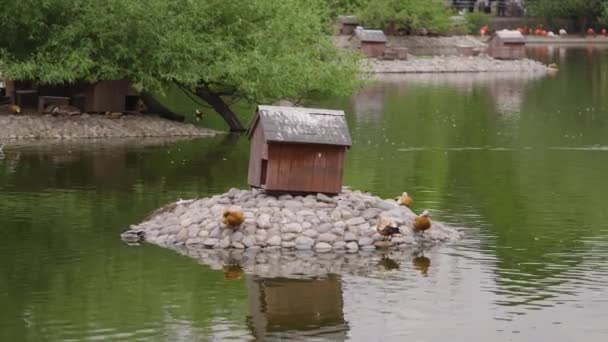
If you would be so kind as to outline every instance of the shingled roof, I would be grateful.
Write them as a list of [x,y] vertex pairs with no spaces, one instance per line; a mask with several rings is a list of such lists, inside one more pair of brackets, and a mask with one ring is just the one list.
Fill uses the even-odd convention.
[[383,31],[381,30],[375,30],[359,28],[355,30],[355,34],[358,39],[362,42],[370,42],[383,43],[387,42],[387,38]]
[[352,144],[346,120],[344,111],[338,110],[320,109],[297,107],[269,106],[261,105],[257,107],[257,113],[249,132],[250,137],[257,125],[263,130],[266,141],[271,142],[302,143],[336,145],[350,147]]
[[516,30],[501,30],[496,32],[492,39],[497,38],[501,40],[502,42],[507,43],[525,43],[525,39],[521,32]]

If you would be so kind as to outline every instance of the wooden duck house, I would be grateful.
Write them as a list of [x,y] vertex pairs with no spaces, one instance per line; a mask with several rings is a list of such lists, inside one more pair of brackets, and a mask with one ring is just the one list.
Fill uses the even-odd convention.
[[252,186],[275,192],[314,193],[326,193],[335,194],[341,192],[346,148],[351,147],[351,139],[348,129],[344,112],[337,110],[317,109],[296,107],[258,106],[256,114],[248,133],[251,144],[248,178],[248,183]]
[[491,57],[499,59],[521,59],[526,57],[525,43],[525,39],[521,32],[514,30],[513,31],[507,30],[496,31],[488,43],[488,53]]
[[355,30],[355,34],[360,44],[360,48],[363,54],[371,58],[375,58],[383,56],[386,49],[387,42],[387,38],[382,30],[372,30],[359,28]]

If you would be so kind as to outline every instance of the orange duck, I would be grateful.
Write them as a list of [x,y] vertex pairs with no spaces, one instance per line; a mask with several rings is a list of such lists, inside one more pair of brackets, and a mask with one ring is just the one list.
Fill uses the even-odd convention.
[[429,211],[425,210],[422,214],[416,217],[414,221],[414,227],[415,231],[419,232],[423,232],[431,228],[431,222],[429,218],[431,216]]
[[244,213],[240,208],[235,208],[227,210],[223,213],[223,223],[228,226],[232,228],[236,228],[240,226],[244,221],[245,220]]
[[402,195],[397,198],[397,202],[400,206],[401,205],[405,206],[409,208],[413,203],[413,198],[410,196],[409,196],[407,192],[403,192]]

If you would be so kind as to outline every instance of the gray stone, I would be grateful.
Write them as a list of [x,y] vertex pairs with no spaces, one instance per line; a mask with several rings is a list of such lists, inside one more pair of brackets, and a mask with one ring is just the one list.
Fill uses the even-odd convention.
[[281,237],[277,235],[270,237],[266,242],[268,246],[280,246],[281,244]]
[[298,212],[299,217],[300,216],[315,216],[318,215],[314,212],[310,210],[302,210]]
[[250,247],[255,245],[256,243],[257,242],[255,237],[251,236],[245,236],[241,241],[242,244],[246,247]]
[[348,242],[346,246],[347,250],[352,251],[357,251],[359,248],[358,244],[355,242]]
[[323,223],[325,224],[318,225],[316,229],[318,233],[326,233],[328,232],[334,227],[333,224],[329,223]]
[[365,246],[373,245],[374,241],[372,238],[368,237],[360,237],[358,241],[358,245],[362,247]]
[[315,245],[315,249],[321,251],[325,250],[329,250],[333,247],[329,244],[324,242],[320,242]]
[[296,239],[297,235],[292,233],[287,233],[283,234],[282,237],[281,237],[283,241],[291,241]]
[[317,239],[317,241],[321,242],[332,243],[337,240],[337,238],[334,234],[328,233],[324,233],[320,235],[319,235]]
[[301,224],[294,222],[295,223],[290,223],[284,226],[281,230],[282,232],[287,233],[301,233],[303,229]]
[[219,247],[224,249],[229,247],[231,245],[230,238],[231,237],[227,236],[223,238],[222,238],[220,242],[219,243]]
[[366,220],[369,220],[373,218],[377,217],[380,211],[377,209],[371,208],[366,210],[362,213],[362,217]]
[[397,203],[386,200],[378,200],[374,205],[374,207],[383,210],[390,210],[398,207]]
[[331,220],[336,221],[338,221],[342,219],[342,217],[341,210],[337,209],[334,209],[330,214],[330,216]]
[[343,240],[347,242],[356,241],[358,241],[358,239],[356,235],[351,232],[347,232],[344,234],[344,238]]
[[266,229],[271,227],[270,218],[271,218],[269,214],[265,213],[263,213],[257,218],[256,223],[258,227]]
[[194,225],[188,228],[188,237],[193,238],[198,236],[200,231],[200,229],[198,226]]
[[333,249],[345,249],[347,244],[346,242],[342,241],[336,241],[333,245]]
[[304,236],[300,236],[295,240],[296,248],[299,249],[310,249],[314,244],[314,240],[308,237]]
[[312,228],[312,224],[308,222],[303,222],[301,225],[304,231],[305,230]]
[[390,241],[377,241],[374,243],[375,247],[380,248],[388,248],[392,246],[394,244]]
[[308,229],[303,232],[303,236],[310,238],[316,238],[318,236],[318,232],[316,230],[312,229]]
[[385,237],[384,237],[378,233],[374,233],[371,237],[374,241],[379,241],[385,239]]
[[215,238],[219,238],[222,234],[222,230],[218,227],[216,227],[210,232],[209,236]]
[[360,217],[355,217],[345,221],[345,224],[349,226],[355,226],[360,225],[366,223],[366,221],[364,218]]
[[191,238],[187,240],[186,240],[185,244],[188,245],[198,245],[203,243],[203,239],[202,238],[194,237],[196,238]]
[[188,239],[188,231],[185,227],[184,229],[181,229],[177,234],[175,238],[177,241],[184,242]]
[[297,200],[287,200],[283,202],[283,206],[286,208],[291,208],[289,209],[295,208],[299,208],[303,206],[303,203]]
[[282,247],[285,248],[294,248],[296,247],[296,243],[293,241],[283,241],[281,244]]
[[203,243],[205,247],[209,247],[212,248],[216,246],[219,242],[219,239],[215,238],[206,238]]
[[232,242],[241,242],[241,241],[243,238],[243,233],[239,231],[237,231],[232,234],[231,239]]
[[334,203],[335,201],[334,199],[322,193],[318,193],[316,196],[317,200],[321,202],[330,203]]

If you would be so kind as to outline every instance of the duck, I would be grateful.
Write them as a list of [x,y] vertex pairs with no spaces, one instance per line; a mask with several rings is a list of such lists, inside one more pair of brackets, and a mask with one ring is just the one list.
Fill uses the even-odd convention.
[[396,199],[398,204],[401,205],[405,206],[409,208],[413,203],[413,198],[410,196],[409,196],[407,192],[403,192],[401,196],[400,196]]
[[118,119],[122,117],[123,115],[123,113],[119,112],[106,112],[105,115],[107,118],[112,119]]
[[596,35],[594,30],[592,28],[588,28],[586,32],[588,36],[594,36]]
[[559,35],[561,36],[565,36],[567,35],[567,31],[566,30],[562,28],[562,29],[559,30]]
[[428,210],[424,210],[420,215],[415,218],[414,223],[414,230],[418,232],[423,232],[431,228],[431,222],[429,218],[431,215],[429,211]]
[[376,231],[386,239],[387,238],[395,234],[397,234],[401,232],[399,228],[391,219],[384,217],[382,217],[376,227]]
[[120,234],[122,240],[128,243],[137,243],[143,241],[143,240],[145,236],[145,232],[142,230],[129,230]]
[[22,110],[20,106],[15,104],[11,104],[10,106],[9,104],[9,111],[13,114],[21,114],[22,112]]
[[245,218],[243,210],[239,208],[233,208],[226,210],[223,214],[223,223],[227,226],[232,228],[236,228],[240,226],[244,222]]

